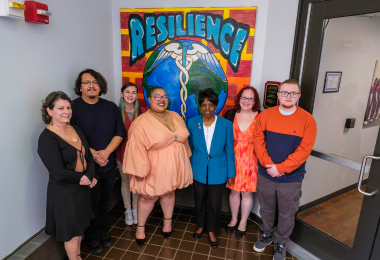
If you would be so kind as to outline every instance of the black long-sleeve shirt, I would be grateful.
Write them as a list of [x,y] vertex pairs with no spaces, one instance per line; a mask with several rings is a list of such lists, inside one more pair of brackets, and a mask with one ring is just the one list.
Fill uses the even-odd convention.
[[[117,106],[113,102],[100,98],[96,104],[88,104],[80,97],[71,102],[72,110],[72,114],[71,123],[79,126],[83,132],[91,148],[97,151],[105,149],[110,143],[114,136],[126,137],[126,133],[121,114]],[[95,172],[98,173],[105,172],[116,167],[116,153],[115,151],[110,154],[108,160],[109,160],[108,164],[103,167],[95,163]]]
[[85,158],[87,162],[87,170],[82,174],[74,171],[77,163],[77,149],[64,140],[52,131],[45,129],[41,134],[38,141],[38,153],[49,173],[51,177],[60,182],[69,183],[79,183],[83,175],[86,175],[91,182],[95,174],[95,164],[88,144],[81,130],[76,125],[72,125],[79,137],[85,149]]

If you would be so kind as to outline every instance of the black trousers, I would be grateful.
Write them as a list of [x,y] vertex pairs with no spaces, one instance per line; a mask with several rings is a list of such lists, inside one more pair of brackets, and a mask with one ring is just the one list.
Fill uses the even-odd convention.
[[195,180],[194,181],[193,185],[194,187],[195,214],[198,227],[206,227],[209,232],[216,232],[220,229],[221,223],[221,214],[222,200],[224,189],[226,188],[226,184],[212,185],[204,184]]
[[95,215],[95,218],[91,220],[90,227],[86,228],[85,235],[86,239],[90,241],[99,238],[103,234],[108,232],[109,226],[109,204],[112,191],[114,186],[115,178],[115,170],[114,168],[110,170],[102,173],[97,173],[98,179],[97,185],[94,186],[91,190],[91,203],[92,209]]

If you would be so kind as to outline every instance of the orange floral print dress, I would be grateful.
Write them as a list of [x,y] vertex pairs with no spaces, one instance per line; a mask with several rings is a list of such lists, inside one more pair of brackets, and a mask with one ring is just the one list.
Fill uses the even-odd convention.
[[257,114],[249,127],[242,133],[239,127],[237,120],[237,116],[235,116],[233,123],[233,135],[234,143],[235,159],[235,163],[236,173],[232,185],[227,187],[234,190],[239,191],[252,192],[256,192],[257,179],[258,165],[258,160],[253,147],[253,132],[255,125],[257,119],[259,114]]

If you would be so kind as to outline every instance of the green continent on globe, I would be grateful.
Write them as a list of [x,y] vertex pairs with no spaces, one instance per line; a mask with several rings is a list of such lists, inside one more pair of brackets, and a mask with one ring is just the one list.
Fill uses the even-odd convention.
[[[172,99],[176,99],[173,101],[174,106],[180,102],[179,92],[181,87],[179,77],[180,69],[175,64],[175,60],[170,56],[164,59],[170,63],[161,63],[161,65],[155,65],[155,68],[151,69],[152,64],[155,62],[162,49],[169,44],[178,43],[179,45],[178,49],[183,49],[182,41],[173,40],[161,46],[152,53],[146,63],[144,70],[143,83],[143,87],[146,92],[146,97],[149,97],[151,90],[155,87],[159,86],[166,90],[169,96],[169,103],[167,109],[172,110]],[[224,93],[224,100],[220,100],[224,104],[228,89],[228,85],[227,81],[223,81],[220,77],[203,64],[200,59],[196,59],[191,65],[188,71],[189,76],[189,80],[186,85],[188,101],[191,95],[195,95],[194,105],[197,105],[197,108],[193,107],[195,109],[201,114],[200,107],[198,103],[198,96],[199,92],[208,88],[212,88],[217,94],[219,97],[223,89]],[[147,82],[149,78],[154,72],[156,75],[153,77],[157,77],[157,73],[155,69],[159,67],[165,66],[164,73],[162,71],[159,77],[167,79],[159,85],[155,80],[150,80],[151,84]],[[178,91],[178,96],[171,96],[174,94],[169,90]],[[195,42],[205,47],[202,43]],[[222,69],[218,63],[220,71]],[[148,68],[151,70],[147,73]],[[193,47],[189,46],[189,50]],[[193,42],[195,41],[188,41]],[[150,85],[155,84],[157,85]]]

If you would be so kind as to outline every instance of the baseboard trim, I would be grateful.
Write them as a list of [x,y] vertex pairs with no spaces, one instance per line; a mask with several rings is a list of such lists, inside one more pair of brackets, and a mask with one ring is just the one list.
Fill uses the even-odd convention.
[[40,234],[45,230],[45,227],[43,228],[27,240],[18,247],[12,252],[4,258],[3,259],[3,260],[7,260],[11,258],[14,255],[26,245]]

